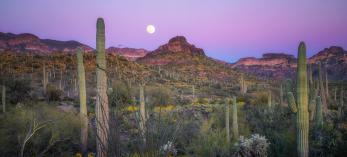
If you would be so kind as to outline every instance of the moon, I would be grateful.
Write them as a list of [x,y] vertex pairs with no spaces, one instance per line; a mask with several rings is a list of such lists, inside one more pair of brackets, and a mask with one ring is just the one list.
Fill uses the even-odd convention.
[[148,25],[146,29],[146,30],[149,34],[153,34],[155,31],[155,27],[152,25]]

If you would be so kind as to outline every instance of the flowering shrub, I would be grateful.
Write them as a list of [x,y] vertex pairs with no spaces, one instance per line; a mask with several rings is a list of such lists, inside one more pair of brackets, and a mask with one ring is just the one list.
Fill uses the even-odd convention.
[[258,134],[253,134],[251,137],[251,138],[246,139],[242,136],[240,136],[239,142],[235,145],[238,147],[238,151],[236,152],[234,156],[244,156],[248,157],[249,156],[266,157],[267,155],[267,149],[270,143],[269,144],[265,136],[262,136]]
[[160,153],[163,155],[171,155],[176,156],[177,152],[177,151],[173,143],[174,142],[168,141],[167,143],[160,147]]

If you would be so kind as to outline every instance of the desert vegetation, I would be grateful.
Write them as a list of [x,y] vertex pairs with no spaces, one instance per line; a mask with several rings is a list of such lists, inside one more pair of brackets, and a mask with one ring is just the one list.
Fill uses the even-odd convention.
[[[51,54],[27,53],[18,53],[7,50],[0,53],[1,74],[0,78],[2,111],[0,118],[0,154],[7,157],[18,156],[24,157],[29,156],[51,156],[146,157],[260,157],[272,156],[276,157],[297,156],[301,157],[316,156],[344,156],[347,152],[347,122],[345,102],[346,98],[346,81],[342,79],[330,79],[324,63],[308,63],[305,43],[301,42],[298,47],[298,56],[295,76],[284,79],[261,78],[251,74],[233,69],[228,65],[199,54],[180,52],[161,53],[144,57],[135,62],[118,55],[107,54],[105,49],[106,25],[103,19],[99,18],[96,25],[96,51],[86,52],[80,47],[73,53],[56,52]],[[152,63],[153,58],[162,62],[170,62],[164,65]],[[183,38],[179,37],[180,42],[187,42]]]

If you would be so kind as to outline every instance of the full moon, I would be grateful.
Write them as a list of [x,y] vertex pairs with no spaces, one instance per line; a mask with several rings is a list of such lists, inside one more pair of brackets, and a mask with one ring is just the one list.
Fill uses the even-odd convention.
[[148,25],[146,29],[149,34],[153,34],[155,31],[155,27],[152,25]]

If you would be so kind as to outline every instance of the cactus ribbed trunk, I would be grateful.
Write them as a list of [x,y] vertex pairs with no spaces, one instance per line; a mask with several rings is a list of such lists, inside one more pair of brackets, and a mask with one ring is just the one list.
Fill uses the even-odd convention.
[[102,18],[98,18],[97,21],[96,48],[97,52],[96,61],[97,89],[96,109],[97,131],[97,156],[100,157],[107,157],[108,144],[109,124],[109,111],[107,91],[107,86],[106,65],[105,42],[105,26],[104,21]]
[[321,63],[318,64],[319,81],[319,85],[320,93],[322,100],[323,112],[326,113],[328,108],[327,105],[327,101],[326,97],[325,88],[323,82],[323,75],[321,67]]
[[226,136],[226,140],[229,145],[230,143],[230,113],[229,115],[230,111],[230,107],[229,103],[230,103],[229,99],[226,99],[225,102],[225,112],[226,110],[225,115],[225,120]]
[[319,95],[316,99],[317,106],[316,107],[316,111],[315,124],[317,129],[321,129],[323,126],[323,120],[322,105],[321,98]]
[[88,117],[87,113],[86,96],[86,91],[85,74],[85,70],[83,60],[83,56],[82,51],[83,50],[79,49],[77,51],[77,66],[78,74],[79,90],[80,106],[80,110],[81,130],[81,150],[83,157],[87,157],[88,156],[88,152],[87,148],[88,144]]
[[6,111],[6,89],[5,85],[2,85],[2,101],[3,113],[7,112]]
[[144,136],[145,131],[146,119],[147,121],[146,112],[145,100],[144,93],[144,85],[140,85],[140,117],[141,115],[140,120],[140,127],[141,131],[143,134]]
[[306,53],[306,49],[305,45],[302,41],[299,46],[298,52],[298,56],[297,77],[297,110],[298,108],[297,115],[297,146],[298,156],[301,157],[308,157],[309,151],[309,145],[308,141],[309,135],[309,122],[308,101],[308,97],[307,78],[307,74]]
[[232,124],[233,138],[234,140],[238,140],[239,136],[238,125],[237,107],[237,103],[235,95],[233,98],[232,109],[232,120],[233,120]]

